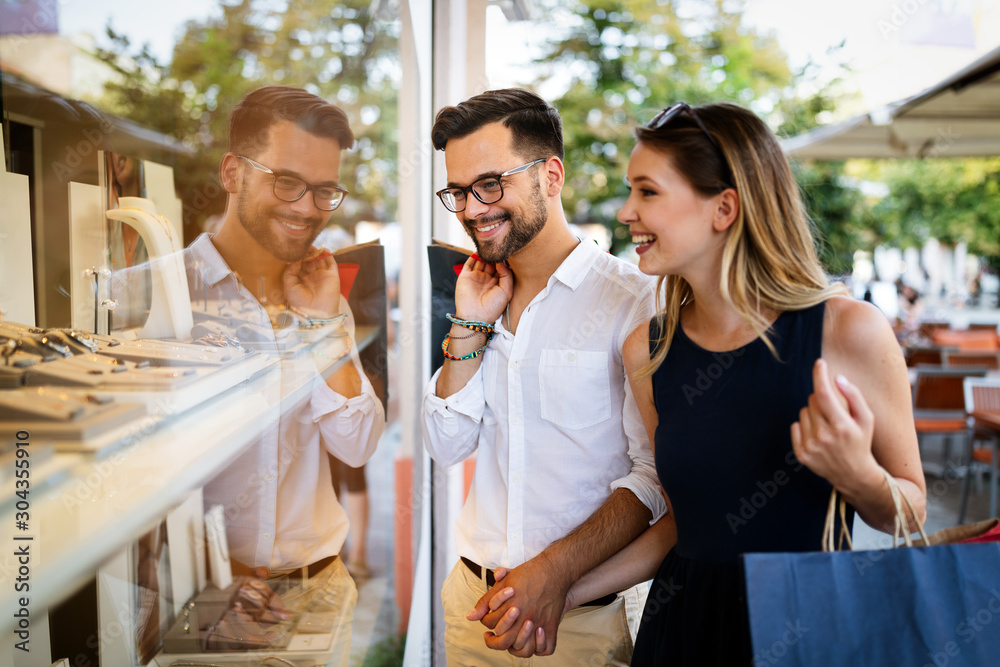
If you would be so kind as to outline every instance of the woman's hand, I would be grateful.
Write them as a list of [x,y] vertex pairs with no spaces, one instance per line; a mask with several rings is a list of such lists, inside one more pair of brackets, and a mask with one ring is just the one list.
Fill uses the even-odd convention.
[[837,376],[835,382],[831,381],[826,361],[818,358],[813,369],[814,390],[807,405],[799,413],[800,420],[791,426],[792,446],[797,459],[812,471],[828,480],[839,490],[850,495],[856,489],[881,484],[881,473],[872,452],[872,441],[875,418],[859,389],[842,375]]

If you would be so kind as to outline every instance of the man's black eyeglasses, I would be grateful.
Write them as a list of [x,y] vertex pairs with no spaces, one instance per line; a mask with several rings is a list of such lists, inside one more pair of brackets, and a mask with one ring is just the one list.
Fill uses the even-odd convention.
[[274,177],[273,184],[273,193],[278,199],[288,202],[298,201],[308,191],[312,190],[314,203],[319,210],[332,211],[339,207],[349,192],[341,186],[311,185],[294,176],[277,174],[269,168],[243,155],[236,156],[245,161],[253,167]]
[[436,193],[445,207],[452,212],[461,212],[465,210],[467,203],[467,193],[471,192],[482,204],[492,204],[498,202],[503,196],[502,178],[511,175],[522,172],[534,165],[545,161],[549,158],[541,158],[494,176],[488,176],[478,180],[466,187],[451,187],[442,189]]
[[646,126],[648,129],[655,130],[659,129],[667,125],[670,121],[681,113],[686,113],[698,126],[705,134],[715,147],[724,155],[722,148],[702,121],[698,116],[693,107],[685,102],[681,101],[659,112]]

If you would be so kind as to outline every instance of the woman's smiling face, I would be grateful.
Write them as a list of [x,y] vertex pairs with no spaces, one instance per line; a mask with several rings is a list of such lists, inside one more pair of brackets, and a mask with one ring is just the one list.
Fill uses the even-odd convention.
[[688,278],[690,273],[713,265],[720,254],[726,235],[713,229],[713,221],[718,211],[718,195],[707,197],[695,190],[690,183],[674,166],[673,161],[668,154],[639,142],[631,154],[627,174],[631,192],[618,216],[619,221],[629,226],[639,257],[639,267],[645,273],[652,275],[680,275]]

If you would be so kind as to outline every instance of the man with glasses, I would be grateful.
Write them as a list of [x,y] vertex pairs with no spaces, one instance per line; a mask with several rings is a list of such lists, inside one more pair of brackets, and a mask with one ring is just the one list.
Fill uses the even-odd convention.
[[[310,353],[291,355],[302,341],[299,330],[316,322],[344,322],[336,335],[353,334],[353,320],[341,291],[338,269],[329,253],[318,254],[312,244],[348,193],[340,184],[341,151],[352,147],[355,140],[344,111],[307,91],[287,86],[267,86],[248,93],[231,112],[228,150],[220,165],[221,182],[229,197],[219,232],[199,236],[182,252],[195,312],[205,304],[217,304],[221,321],[232,317],[236,337],[265,352],[281,355],[281,382],[296,386],[316,375],[316,362]],[[355,468],[364,464],[373,453],[384,426],[383,407],[362,370],[356,350],[326,381],[314,381],[311,393],[298,405],[281,404],[280,382],[266,387],[268,407],[278,402],[281,416],[263,427],[256,442],[203,488],[205,506],[223,505],[234,575],[321,580],[343,613],[332,630],[338,633],[337,661],[347,665],[356,588],[338,555],[348,533],[348,516],[335,498],[328,452]],[[127,276],[117,284],[127,292]]]
[[[459,561],[441,590],[446,620],[445,641],[449,665],[512,665],[517,661],[509,655],[553,654],[552,665],[628,663],[645,595],[645,585],[566,610],[568,588],[580,576],[630,542],[666,510],[654,469],[651,449],[624,374],[621,351],[627,333],[653,314],[653,283],[634,266],[603,252],[592,242],[579,240],[569,228],[560,198],[564,180],[562,122],[556,110],[528,90],[510,89],[487,92],[438,112],[431,135],[434,147],[445,152],[448,184],[436,194],[469,233],[477,249],[458,277],[451,331],[443,342],[445,362],[426,387],[423,406],[424,441],[437,463],[450,466],[476,453],[475,479],[455,528]],[[518,615],[511,631],[499,637],[487,632],[472,617],[492,629],[505,614]],[[514,596],[487,614],[491,596],[510,585]],[[504,581],[492,591],[497,567],[512,568]]]

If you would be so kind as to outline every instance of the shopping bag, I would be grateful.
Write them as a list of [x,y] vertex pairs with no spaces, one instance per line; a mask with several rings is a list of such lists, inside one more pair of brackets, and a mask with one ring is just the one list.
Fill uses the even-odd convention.
[[444,317],[449,313],[455,314],[455,304],[454,297],[457,277],[472,251],[435,240],[427,247],[431,284],[431,329],[430,351],[431,359],[431,374],[443,364],[444,358],[441,346],[442,341],[451,328],[451,323]]
[[751,638],[756,665],[772,664],[813,666],[826,665],[876,666],[903,665],[966,665],[979,667],[1000,664],[1000,549],[994,544],[963,544],[868,551],[750,554],[743,557]]
[[[755,665],[850,666],[926,665],[931,667],[1000,665],[1000,548],[993,543],[898,548],[868,551],[833,551],[798,553],[759,553],[743,555],[747,605]],[[897,498],[897,532],[906,532],[900,525],[902,510]],[[827,525],[832,535],[832,503]],[[825,548],[833,542],[824,534]]]
[[359,356],[364,370],[386,410],[388,405],[387,306],[384,248],[377,240],[340,249],[333,253],[340,276],[342,296],[347,300],[353,313],[358,336],[367,331],[374,332],[374,339],[362,347]]
[[[992,518],[973,523],[946,528],[931,534],[928,538],[927,544],[931,545],[987,542],[1000,542],[1000,519]],[[913,542],[916,546],[925,546],[923,540]]]

